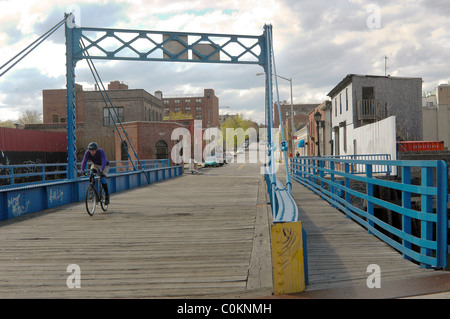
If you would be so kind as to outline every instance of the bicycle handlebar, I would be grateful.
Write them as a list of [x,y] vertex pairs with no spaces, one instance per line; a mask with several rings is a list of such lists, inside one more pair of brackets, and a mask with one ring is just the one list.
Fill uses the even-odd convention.
[[86,171],[82,173],[80,171],[80,175],[82,176],[86,176],[95,175],[102,176],[103,174],[103,172],[96,169],[90,169],[89,172],[86,172]]

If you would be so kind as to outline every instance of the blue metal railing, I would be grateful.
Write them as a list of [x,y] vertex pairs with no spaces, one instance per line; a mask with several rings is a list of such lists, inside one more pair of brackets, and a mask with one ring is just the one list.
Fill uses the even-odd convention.
[[[68,172],[66,163],[53,163],[49,164],[31,164],[9,165],[0,165],[0,189],[13,186],[56,181],[65,180]],[[154,159],[150,160],[141,160],[139,164],[135,164],[136,168],[135,170],[130,161],[114,161],[110,162],[110,173],[120,173],[143,170],[169,167],[169,159]],[[77,163],[77,168],[80,169],[81,163]]]
[[[289,222],[295,222],[300,221],[298,207],[289,189],[284,186],[275,174],[270,174],[269,170],[266,167],[265,179],[269,196],[271,199],[272,214],[274,223]],[[304,264],[305,284],[307,285],[309,281],[308,276],[307,242],[307,234],[304,228],[302,226],[302,234],[303,252]]]
[[274,174],[265,174],[265,178],[269,195],[274,191],[275,193],[275,201],[272,205],[273,215],[273,222],[293,222],[298,221],[298,208],[292,196],[287,189]]
[[[85,199],[86,191],[89,186],[88,176],[74,179],[69,179],[47,180],[43,181],[9,185],[0,188],[0,221],[13,218],[64,205],[81,201]],[[182,175],[182,166],[168,166],[166,167],[152,168],[109,173],[107,179],[108,187],[110,194],[173,178]],[[40,178],[40,175],[35,176],[36,173],[31,173],[35,177]],[[162,165],[166,166],[165,161],[161,161]],[[157,163],[147,163],[152,166]]]
[[[114,161],[110,162],[110,173],[114,173],[127,172],[145,169],[164,168],[170,166],[169,159],[152,159],[150,160],[139,160],[141,161],[136,163],[132,163],[129,161]],[[82,163],[77,163],[77,168],[80,169]]]
[[21,184],[34,183],[59,180],[66,178],[67,172],[67,164],[23,164],[19,165],[0,165],[0,188],[13,185]]
[[[425,268],[446,268],[448,249],[447,242],[447,232],[449,224],[447,218],[447,203],[449,199],[447,192],[447,165],[445,161],[412,161],[358,160],[324,157],[291,158],[290,171],[292,178],[307,187],[344,212],[349,217],[368,229],[369,233],[373,234],[402,253],[404,258],[418,262]],[[374,175],[376,166],[396,168],[401,177],[401,181],[382,179]],[[374,189],[378,187],[386,188],[400,194],[397,201],[384,200],[375,196]],[[376,211],[381,208],[401,218],[400,225],[393,225],[378,217]],[[364,166],[364,175],[358,175],[350,168],[359,165]],[[414,185],[411,180],[413,175],[421,179],[421,185]],[[413,197],[420,200],[420,208],[413,207],[412,202]],[[358,191],[352,184],[366,189]],[[357,204],[366,202],[365,207]]]
[[[343,159],[354,160],[391,160],[391,154],[361,154],[359,155],[349,155],[327,156],[322,156],[325,158]],[[383,174],[389,175],[392,173],[392,169],[391,165],[372,165],[372,173]],[[359,164],[357,163],[350,166],[350,172],[353,174],[366,174],[366,169],[365,171],[366,166],[363,164]],[[335,165],[335,170],[344,171],[344,165]],[[329,165],[328,161],[325,165]]]

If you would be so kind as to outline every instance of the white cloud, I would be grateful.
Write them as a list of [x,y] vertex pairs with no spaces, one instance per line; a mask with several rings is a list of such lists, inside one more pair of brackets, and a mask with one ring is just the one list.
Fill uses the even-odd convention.
[[[272,24],[277,74],[293,79],[294,103],[322,102],[328,92],[348,73],[384,74],[384,55],[389,56],[389,73],[393,75],[417,77],[424,77],[424,89],[431,90],[442,81],[447,82],[450,41],[447,2],[442,0],[378,2],[381,10],[381,29],[368,29],[366,21],[371,12],[366,11],[372,0],[356,0],[328,2],[307,0],[237,0],[214,2],[203,0],[156,0],[146,1],[118,0],[106,0],[99,3],[94,1],[75,1],[79,7],[83,26],[165,31],[261,35],[265,24]],[[143,88],[150,92],[161,90],[167,95],[203,92],[203,88],[214,88],[222,105],[230,106],[229,113],[240,112],[264,121],[264,78],[254,76],[263,70],[258,66],[164,63],[101,62],[95,61],[104,82],[120,79],[134,88]],[[62,18],[64,10],[74,3],[72,0],[39,2],[35,0],[0,1],[0,65],[18,52]],[[18,72],[8,72],[0,82],[0,116],[6,116],[6,105],[9,113],[31,103],[36,110],[42,107],[38,100],[13,97],[16,92],[5,82],[15,82],[25,86],[35,86],[33,97],[47,85],[52,85],[59,88],[65,85],[65,60],[64,33],[62,28],[51,39],[16,66],[14,70],[35,70],[34,76],[42,81],[26,81],[17,77],[25,74]],[[93,88],[93,79],[84,62],[79,62],[76,69],[77,82]],[[290,100],[289,82],[279,81],[280,100]]]

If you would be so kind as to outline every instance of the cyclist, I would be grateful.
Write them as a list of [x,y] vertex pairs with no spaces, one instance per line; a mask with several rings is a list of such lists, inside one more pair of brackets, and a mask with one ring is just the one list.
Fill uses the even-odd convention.
[[108,186],[106,181],[106,177],[109,171],[109,162],[106,157],[106,155],[103,149],[99,148],[97,143],[92,142],[88,145],[88,149],[85,153],[82,161],[81,168],[81,174],[85,175],[84,174],[84,170],[89,159],[93,164],[91,165],[91,169],[95,168],[99,173],[100,177],[100,181],[105,192],[105,204],[108,205],[109,203],[109,197]]

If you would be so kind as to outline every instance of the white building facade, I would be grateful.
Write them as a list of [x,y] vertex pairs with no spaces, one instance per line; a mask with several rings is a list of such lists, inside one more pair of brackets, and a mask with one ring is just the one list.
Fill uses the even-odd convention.
[[331,99],[331,118],[333,155],[382,154],[390,153],[392,159],[396,159],[396,140],[422,140],[422,101],[421,92],[422,82],[421,78],[404,78],[349,74],[335,87],[327,94]]

